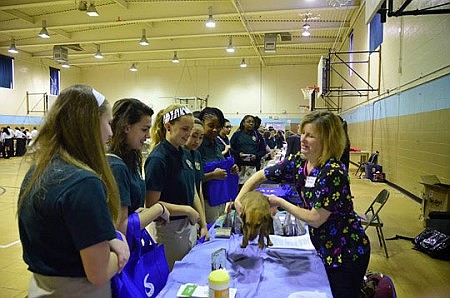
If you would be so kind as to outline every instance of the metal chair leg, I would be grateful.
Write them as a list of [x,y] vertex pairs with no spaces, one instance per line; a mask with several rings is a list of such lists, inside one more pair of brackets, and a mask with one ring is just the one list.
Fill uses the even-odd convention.
[[389,258],[389,255],[388,254],[386,245],[384,237],[381,226],[380,228],[381,240],[383,244],[384,249],[386,257],[387,258]]

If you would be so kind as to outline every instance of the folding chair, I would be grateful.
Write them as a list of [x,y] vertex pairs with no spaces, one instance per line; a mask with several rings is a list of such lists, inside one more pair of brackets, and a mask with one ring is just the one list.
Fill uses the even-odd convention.
[[364,172],[365,174],[365,166],[368,164],[377,164],[378,157],[379,153],[379,151],[375,151],[375,152],[371,154],[369,158],[366,162],[362,162],[360,161],[358,165],[357,171],[355,172],[355,176],[358,176],[358,173],[360,173],[360,177]]
[[389,198],[390,192],[384,188],[376,197],[365,212],[363,214],[359,214],[363,226],[366,231],[369,226],[374,226],[376,229],[379,242],[381,247],[384,247],[386,258],[389,258],[388,254],[384,236],[382,231],[383,223],[379,216],[379,213]]

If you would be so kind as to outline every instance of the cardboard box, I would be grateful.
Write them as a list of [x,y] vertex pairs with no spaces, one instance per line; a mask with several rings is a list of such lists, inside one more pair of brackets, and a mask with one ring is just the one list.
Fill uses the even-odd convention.
[[429,218],[429,213],[433,211],[441,211],[446,212],[450,211],[449,197],[450,191],[450,185],[445,184],[441,183],[437,176],[433,175],[428,176],[421,176],[421,180],[419,183],[423,184],[424,188],[422,200],[422,215],[425,220]]

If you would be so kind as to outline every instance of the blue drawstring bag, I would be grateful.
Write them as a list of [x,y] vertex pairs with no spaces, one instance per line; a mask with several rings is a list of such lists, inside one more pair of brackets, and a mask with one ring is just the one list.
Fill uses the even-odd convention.
[[235,199],[238,193],[239,175],[231,173],[231,169],[235,162],[233,158],[229,157],[226,159],[221,161],[207,162],[204,165],[204,172],[207,173],[214,171],[214,169],[219,168],[223,169],[227,171],[227,177],[222,180],[216,179],[210,180],[204,184],[204,195],[208,202],[210,206],[217,206],[231,201]]
[[169,273],[169,267],[166,259],[163,245],[157,244],[152,238],[146,229],[140,229],[139,215],[135,212],[128,216],[127,241],[130,248],[130,257],[127,264],[123,269],[121,273],[116,274],[112,279],[112,295],[117,298],[152,297],[156,297],[166,284]]

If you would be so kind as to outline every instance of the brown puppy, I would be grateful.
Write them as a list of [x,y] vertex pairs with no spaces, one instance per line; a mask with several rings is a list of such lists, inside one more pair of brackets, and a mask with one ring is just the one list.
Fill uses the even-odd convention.
[[270,206],[266,196],[257,191],[252,191],[245,194],[241,199],[242,207],[241,215],[242,221],[243,240],[241,246],[243,249],[248,245],[248,240],[254,240],[259,234],[258,245],[261,249],[265,247],[264,236],[267,240],[267,246],[273,245],[268,235],[273,232],[273,222],[270,211]]

